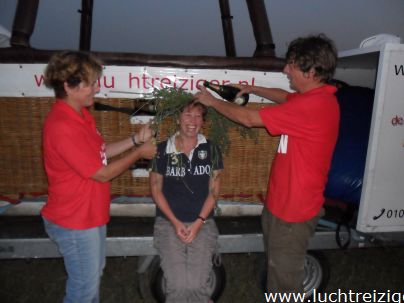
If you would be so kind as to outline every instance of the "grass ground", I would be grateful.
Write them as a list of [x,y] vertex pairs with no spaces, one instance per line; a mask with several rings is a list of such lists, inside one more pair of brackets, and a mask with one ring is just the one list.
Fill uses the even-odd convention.
[[[370,292],[374,290],[395,292],[404,290],[404,248],[368,248],[364,249],[355,249],[343,251],[333,250],[325,252],[331,267],[331,273],[326,292],[332,292],[340,289],[344,291]],[[61,259],[38,259],[34,260],[0,260],[0,303],[50,303],[61,302],[63,295],[65,281],[66,277]],[[219,303],[245,303],[266,302],[257,282],[257,271],[256,265],[257,254],[230,254],[222,256],[227,275],[227,284]],[[101,303],[151,303],[141,299],[138,290],[138,276],[136,272],[138,257],[118,257],[108,259],[101,286]]]

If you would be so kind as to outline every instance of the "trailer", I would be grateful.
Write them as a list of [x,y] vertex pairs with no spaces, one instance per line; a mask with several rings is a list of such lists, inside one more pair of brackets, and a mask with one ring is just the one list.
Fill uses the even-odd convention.
[[[402,80],[404,76],[404,45],[386,43],[339,53],[339,62],[335,78],[356,87],[365,87],[373,91],[366,150],[362,158],[364,169],[358,180],[359,197],[356,204],[340,197],[341,191],[327,197],[325,217],[320,220],[315,235],[311,240],[305,266],[305,290],[309,296],[315,288],[320,291],[327,285],[329,269],[321,250],[375,247],[379,245],[402,245],[404,227],[403,188],[400,183],[404,170],[402,158],[404,151],[403,123],[404,107],[399,96],[404,95]],[[46,177],[42,166],[41,137],[42,122],[53,101],[53,93],[43,86],[43,71],[53,50],[36,50],[29,47],[29,36],[32,30],[17,22],[11,48],[0,49],[0,165],[2,169],[0,181],[0,259],[15,258],[60,258],[55,244],[47,238],[42,226],[40,211],[46,200]],[[101,91],[96,101],[116,110],[91,110],[97,121],[97,127],[108,141],[128,135],[141,124],[147,122],[150,116],[129,116],[121,111],[147,99],[152,89],[166,85],[194,92],[204,79],[225,83],[245,83],[289,89],[288,81],[282,73],[284,60],[274,57],[269,27],[262,13],[262,1],[248,1],[252,19],[257,41],[256,57],[240,58],[232,56],[234,49],[228,23],[223,25],[228,57],[150,55],[121,53],[96,53],[105,63],[103,76],[100,80]],[[229,133],[231,144],[229,153],[225,154],[225,168],[220,198],[214,215],[220,231],[218,253],[213,263],[210,284],[213,299],[219,298],[225,285],[225,270],[220,261],[220,254],[264,252],[260,222],[260,217],[266,192],[269,169],[280,138],[268,136],[265,130],[258,130],[256,139],[245,139],[232,129]],[[164,300],[164,280],[153,244],[153,222],[155,207],[149,192],[147,170],[135,168],[112,181],[111,220],[108,226],[107,256],[139,256],[138,272],[142,274],[141,289],[143,296],[160,302]],[[82,19],[81,49],[89,50],[89,28]],[[252,96],[248,105],[255,108],[272,105],[270,101]],[[265,280],[265,267],[262,262],[256,265],[261,277],[259,283]],[[16,17],[26,17],[20,0]],[[352,157],[348,152],[341,157]],[[222,13],[226,16],[226,6]]]

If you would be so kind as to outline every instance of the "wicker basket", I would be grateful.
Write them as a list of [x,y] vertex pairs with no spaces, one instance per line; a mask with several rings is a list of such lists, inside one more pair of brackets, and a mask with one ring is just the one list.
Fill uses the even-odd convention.
[[[4,195],[47,193],[47,180],[43,168],[41,134],[44,119],[54,101],[54,98],[0,98],[0,192]],[[265,129],[259,129],[257,140],[242,138],[238,132],[232,130],[229,135],[231,142],[228,153],[224,155],[225,170],[222,176],[221,195],[222,199],[233,201],[255,202],[263,200],[266,193],[269,169],[278,144],[278,138],[269,136]],[[97,123],[97,127],[107,142],[115,141],[128,136],[140,126],[130,124],[128,115],[118,112],[92,111]],[[150,196],[149,182],[148,178],[133,178],[131,171],[127,171],[112,181],[112,195]],[[103,99],[97,101],[118,107],[130,107],[134,101],[126,99]],[[251,107],[258,107],[258,104],[252,104]],[[162,132],[161,138],[167,135]]]

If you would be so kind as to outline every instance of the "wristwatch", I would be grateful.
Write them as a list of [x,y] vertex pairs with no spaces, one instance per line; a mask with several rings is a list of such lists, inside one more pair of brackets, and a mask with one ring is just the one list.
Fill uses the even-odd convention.
[[199,215],[197,218],[201,220],[202,220],[203,223],[206,223],[206,219],[203,217]]

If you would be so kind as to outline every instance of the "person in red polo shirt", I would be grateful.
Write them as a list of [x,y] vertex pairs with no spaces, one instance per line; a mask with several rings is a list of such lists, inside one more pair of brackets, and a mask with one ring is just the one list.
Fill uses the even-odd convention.
[[335,145],[337,140],[339,125],[339,107],[335,96],[336,88],[326,83],[332,79],[336,67],[337,53],[333,42],[325,36],[321,35],[298,38],[291,42],[286,53],[286,64],[283,71],[287,76],[291,87],[295,92],[291,93],[282,89],[243,85],[234,85],[242,90],[238,94],[254,94],[269,99],[278,105],[257,109],[243,107],[217,99],[203,87],[195,95],[196,100],[215,109],[227,117],[247,127],[264,127],[273,135],[281,135],[279,146],[271,168],[267,197],[262,216],[263,230],[268,262],[267,266],[268,274],[267,289],[271,292],[303,292],[304,262],[309,240],[313,234],[319,218],[323,215],[324,191]]
[[[141,158],[151,159],[156,152],[155,143],[150,139],[153,131],[146,125],[135,135],[114,143],[105,143],[101,135],[96,128],[95,120],[86,108],[94,104],[94,97],[100,90],[98,79],[102,73],[102,64],[96,57],[88,53],[73,51],[65,51],[54,55],[50,60],[45,71],[45,85],[55,91],[56,100],[45,120],[43,131],[43,151],[45,168],[48,179],[48,200],[41,212],[46,231],[51,239],[55,241],[63,258],[68,277],[64,302],[99,302],[99,288],[100,280],[105,263],[106,237],[106,225],[109,221],[110,199],[110,180],[124,172],[135,162]],[[130,149],[137,146],[122,157],[108,164],[108,159]]]

